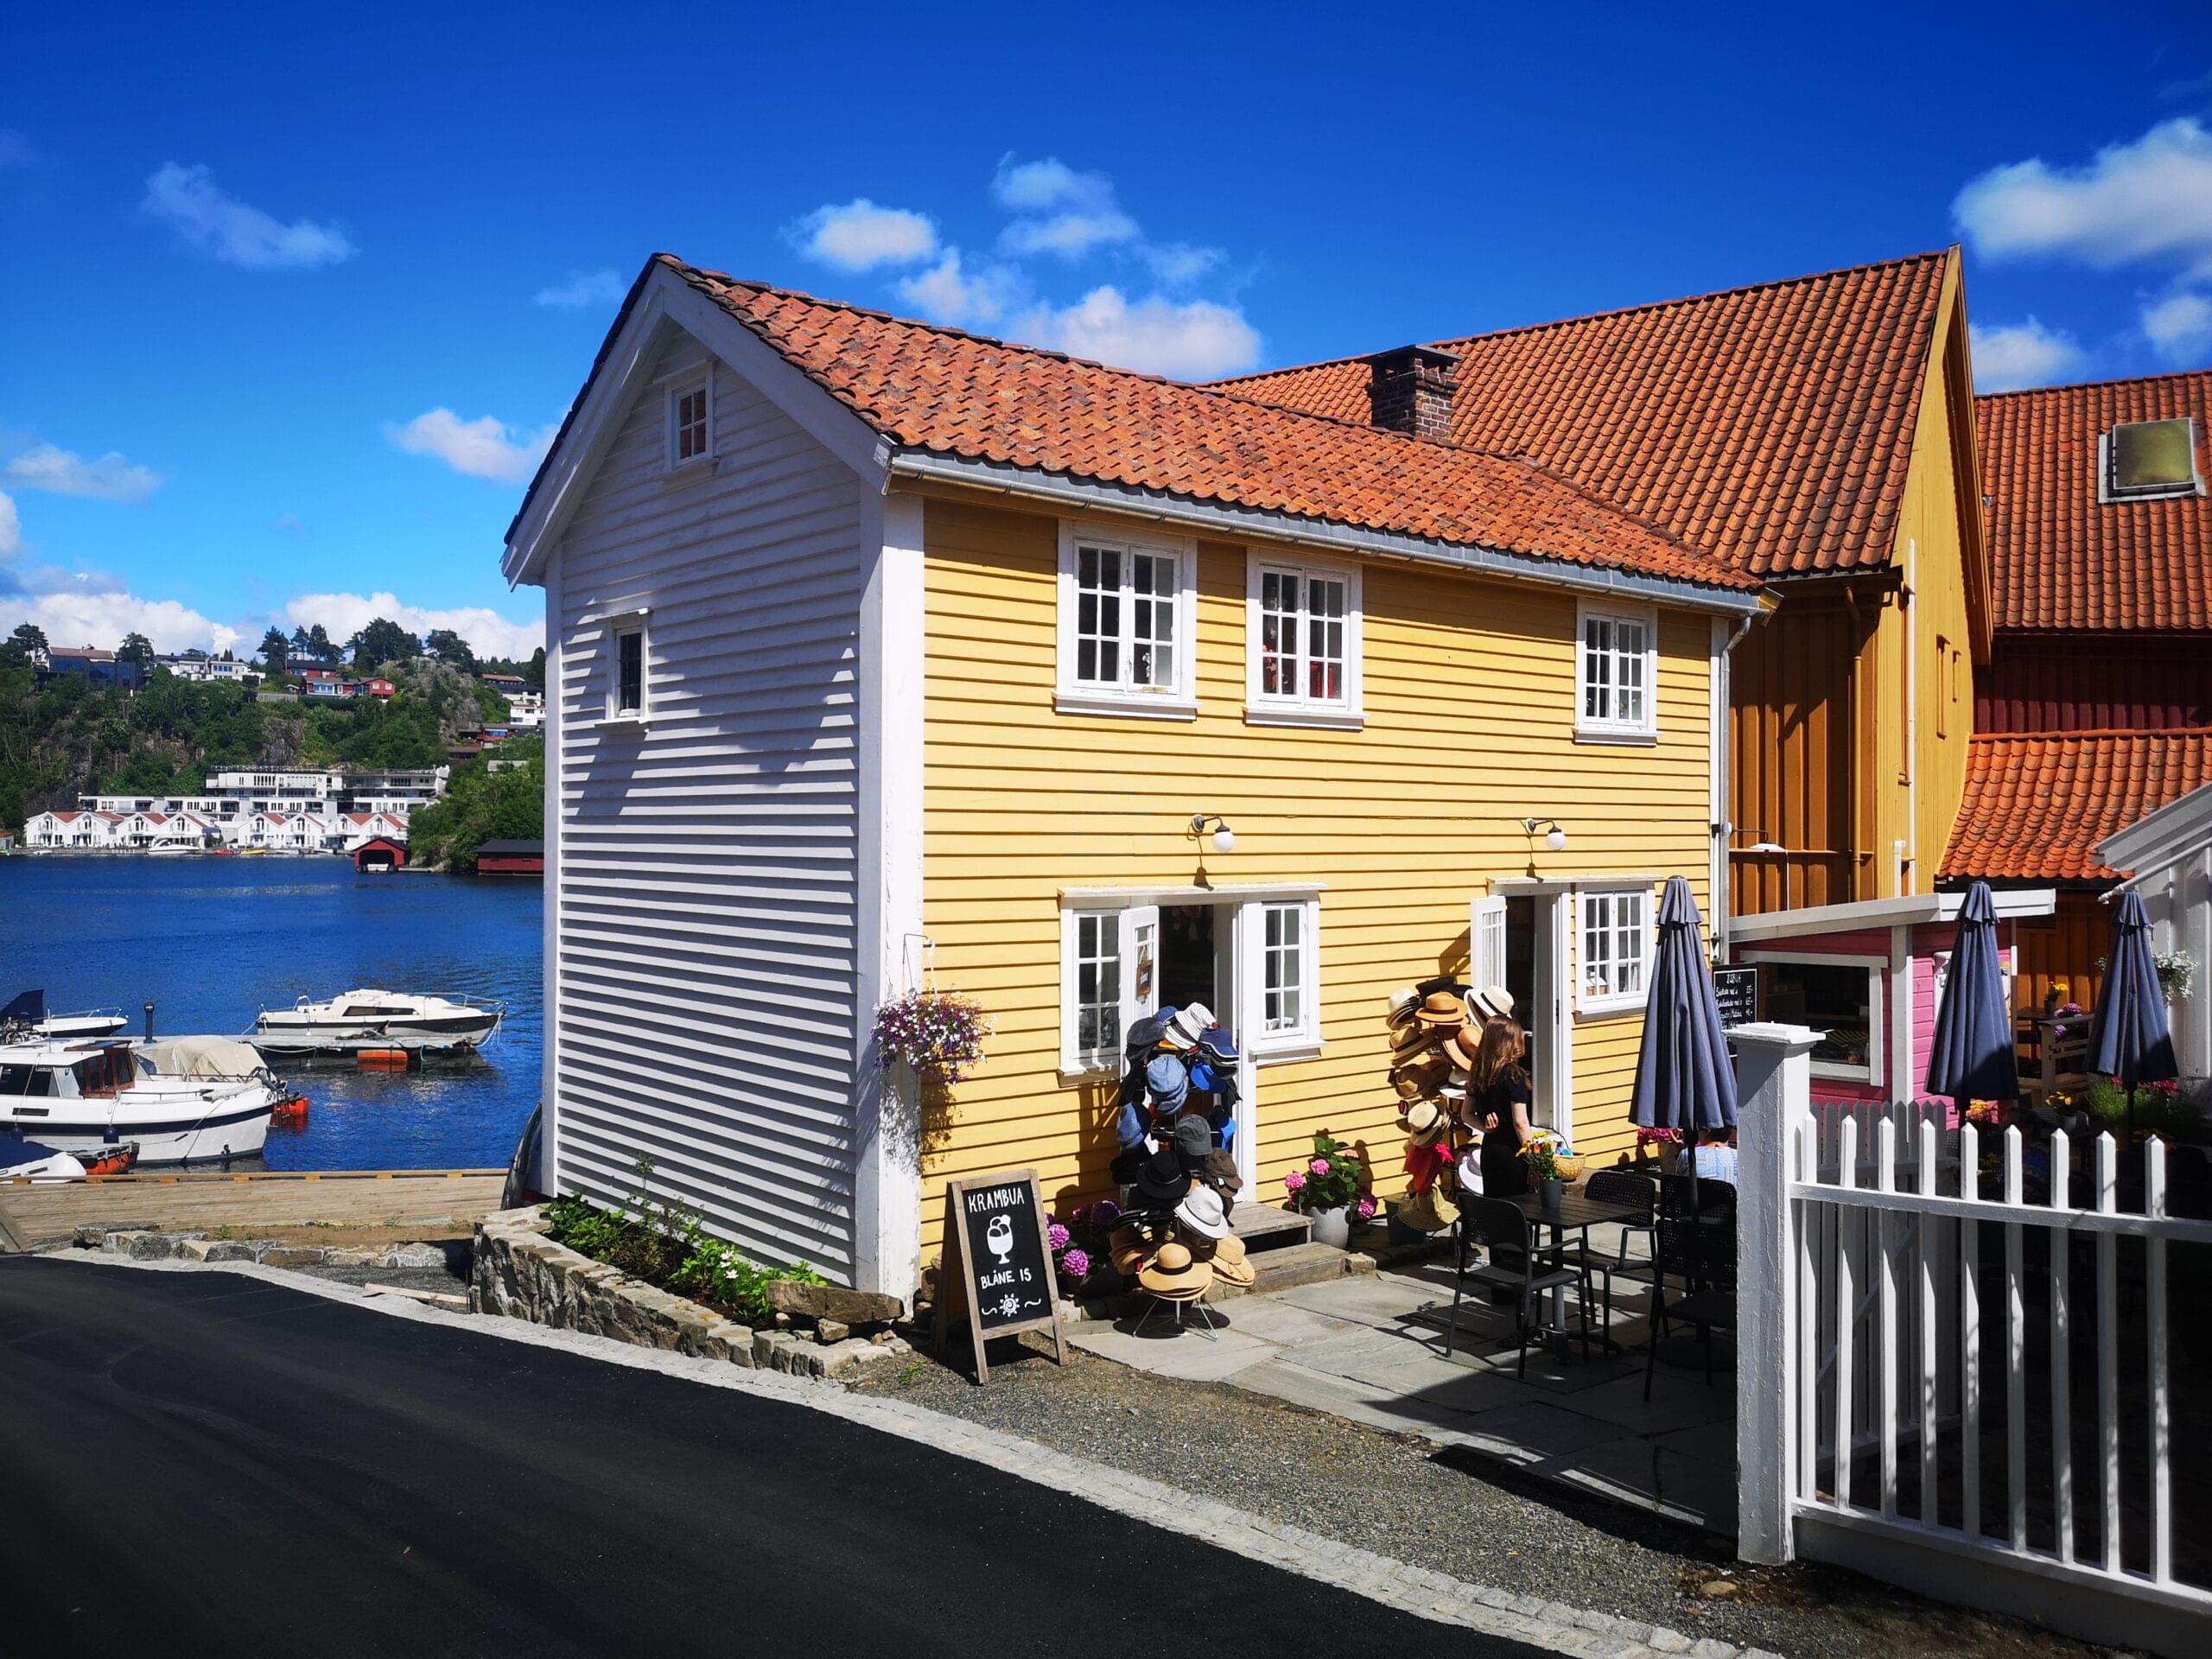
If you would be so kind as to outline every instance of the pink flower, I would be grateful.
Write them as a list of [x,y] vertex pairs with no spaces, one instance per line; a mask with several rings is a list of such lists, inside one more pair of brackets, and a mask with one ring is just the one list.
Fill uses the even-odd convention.
[[1376,1211],[1376,1201],[1370,1196],[1363,1196],[1359,1199],[1357,1208],[1357,1216],[1363,1220],[1371,1218]]
[[1288,1192],[1294,1194],[1300,1191],[1306,1183],[1306,1173],[1294,1171],[1284,1177],[1284,1185]]
[[1090,1262],[1086,1252],[1078,1248],[1068,1249],[1061,1258],[1060,1266],[1072,1278],[1078,1280],[1086,1277],[1090,1268]]
[[1308,1167],[1311,1173],[1319,1176],[1325,1176],[1330,1173],[1331,1166],[1325,1159],[1317,1158],[1310,1161]]
[[1049,1248],[1055,1252],[1065,1250],[1070,1243],[1071,1236],[1066,1227],[1056,1222],[1048,1226],[1046,1235]]

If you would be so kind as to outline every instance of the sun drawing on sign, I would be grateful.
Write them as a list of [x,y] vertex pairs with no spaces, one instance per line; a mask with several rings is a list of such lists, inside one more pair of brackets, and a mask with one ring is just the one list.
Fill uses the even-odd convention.
[[1012,1318],[1019,1312],[1020,1306],[1020,1299],[1015,1294],[1008,1294],[1001,1299],[998,1305],[1002,1318]]

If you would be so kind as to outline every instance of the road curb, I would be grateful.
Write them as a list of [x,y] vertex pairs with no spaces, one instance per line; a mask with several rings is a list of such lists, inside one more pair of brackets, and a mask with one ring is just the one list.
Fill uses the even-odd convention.
[[731,1366],[725,1362],[635,1346],[611,1338],[517,1321],[491,1319],[410,1301],[365,1296],[359,1288],[283,1268],[242,1262],[139,1261],[123,1256],[82,1255],[73,1258],[110,1268],[173,1273],[227,1272],[379,1314],[543,1348],[798,1406],[983,1465],[1123,1516],[1205,1541],[1426,1619],[1587,1659],[1778,1659],[1766,1652],[1468,1581],[1255,1515],[1135,1474],[904,1402],[853,1395],[839,1382]]

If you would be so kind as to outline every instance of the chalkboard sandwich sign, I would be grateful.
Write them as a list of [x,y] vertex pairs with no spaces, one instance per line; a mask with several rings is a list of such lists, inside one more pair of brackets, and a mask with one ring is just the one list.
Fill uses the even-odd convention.
[[1027,1170],[948,1182],[943,1249],[933,1326],[935,1347],[943,1355],[954,1313],[964,1312],[980,1384],[988,1379],[987,1339],[1046,1327],[1052,1331],[1058,1363],[1065,1363],[1065,1347],[1060,1327],[1056,1281],[1046,1232],[1048,1224],[1033,1171]]

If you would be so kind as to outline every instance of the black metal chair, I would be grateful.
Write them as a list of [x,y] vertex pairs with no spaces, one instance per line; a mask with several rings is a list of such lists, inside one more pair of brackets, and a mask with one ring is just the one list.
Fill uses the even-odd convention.
[[[1671,1318],[1696,1327],[1701,1344],[1707,1386],[1713,1382],[1713,1332],[1737,1330],[1733,1218],[1725,1229],[1702,1212],[1692,1215],[1669,1213],[1664,1208],[1657,1219],[1656,1268],[1652,1284],[1652,1315],[1643,1397],[1649,1401],[1659,1346]],[[1670,1296],[1669,1279],[1679,1278],[1684,1286],[1680,1296]]]
[[[1511,1293],[1516,1298],[1516,1376],[1525,1376],[1526,1352],[1532,1334],[1548,1331],[1535,1314],[1538,1294],[1573,1286],[1578,1287],[1582,1341],[1586,1357],[1589,1343],[1589,1300],[1586,1279],[1579,1269],[1561,1265],[1559,1248],[1540,1246],[1532,1236],[1532,1225],[1518,1207],[1505,1199],[1474,1198],[1461,1210],[1453,1300],[1446,1330],[1445,1353],[1450,1355],[1458,1329],[1458,1314],[1467,1283]],[[1491,1247],[1491,1259],[1479,1266],[1468,1266],[1471,1241],[1478,1237]]]
[[[1656,1217],[1659,1201],[1659,1186],[1654,1177],[1637,1171],[1615,1169],[1593,1172],[1586,1181],[1583,1193],[1592,1202],[1618,1206],[1633,1211],[1636,1218],[1622,1224],[1621,1239],[1611,1263],[1612,1272],[1647,1277],[1656,1250]],[[1648,1250],[1640,1257],[1631,1257],[1627,1251],[1631,1236],[1641,1233],[1648,1237]]]

